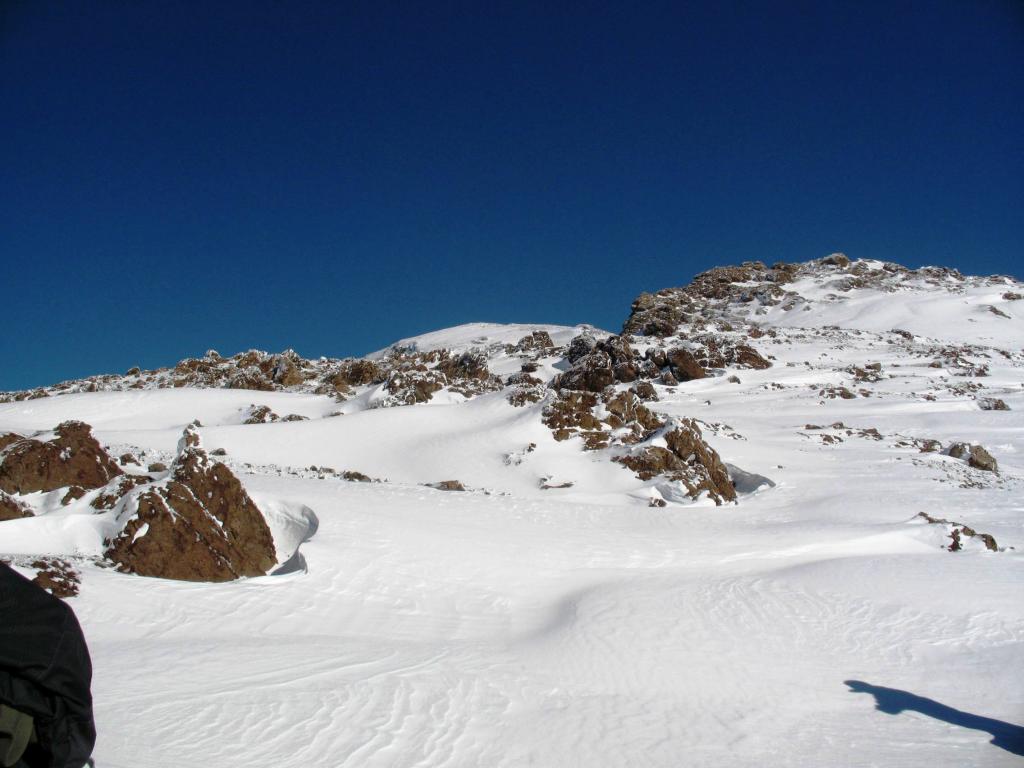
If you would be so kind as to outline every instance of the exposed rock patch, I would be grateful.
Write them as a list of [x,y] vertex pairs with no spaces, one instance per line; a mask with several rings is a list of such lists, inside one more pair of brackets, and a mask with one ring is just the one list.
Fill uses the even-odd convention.
[[429,487],[443,491],[467,491],[466,487],[458,480],[446,480],[427,484]]
[[3,491],[0,491],[0,521],[19,519],[33,516],[32,511],[23,503],[13,496]]
[[945,548],[952,553],[963,549],[963,537],[971,538],[976,537],[989,551],[999,551],[995,538],[988,533],[979,533],[973,529],[961,523],[933,517],[923,512],[919,512],[916,516],[931,524],[944,525],[950,527],[949,536],[952,542]]
[[103,449],[91,434],[91,426],[79,421],[67,421],[57,426],[55,439],[44,442],[32,439],[24,439],[12,444],[5,450],[0,468],[0,489],[9,493],[28,493],[53,490],[74,485],[89,489],[101,487],[122,472],[117,463]]
[[972,467],[983,471],[998,472],[998,465],[996,460],[982,445],[974,445],[962,442],[955,442],[949,448],[946,453],[951,457],[964,460]]
[[736,499],[736,492],[726,467],[717,453],[704,440],[700,429],[692,419],[674,419],[668,423],[658,438],[664,445],[653,444],[645,445],[635,451],[616,457],[615,460],[634,471],[640,480],[649,480],[662,475],[669,481],[678,481],[685,489],[687,495],[696,500],[704,492],[718,505]]
[[267,574],[277,561],[272,537],[263,516],[234,475],[225,465],[211,460],[202,447],[198,431],[191,425],[184,432],[170,478],[139,493],[125,497],[118,519],[125,521],[122,530],[107,542],[106,556],[122,570],[141,575],[195,581],[225,581],[244,576],[255,576]]

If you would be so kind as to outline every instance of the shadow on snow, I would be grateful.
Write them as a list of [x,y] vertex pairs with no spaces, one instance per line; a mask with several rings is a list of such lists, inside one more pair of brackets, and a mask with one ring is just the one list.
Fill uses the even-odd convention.
[[1024,755],[1024,727],[958,710],[928,698],[897,689],[873,685],[857,680],[845,680],[845,684],[855,693],[869,693],[875,697],[877,710],[893,715],[908,711],[915,711],[941,721],[962,727],[987,732],[993,736],[990,743],[1016,755]]

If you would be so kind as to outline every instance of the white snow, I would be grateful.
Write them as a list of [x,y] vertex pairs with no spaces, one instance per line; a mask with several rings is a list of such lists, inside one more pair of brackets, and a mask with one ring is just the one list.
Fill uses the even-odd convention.
[[[130,576],[84,561],[81,594],[72,600],[92,650],[100,768],[154,768],[180,764],[219,766],[623,766],[1012,765],[1020,758],[989,742],[993,735],[918,710],[889,715],[854,680],[928,698],[961,712],[1024,726],[1024,395],[1021,360],[990,353],[985,388],[1008,402],[1010,411],[986,411],[947,387],[961,381],[908,354],[887,331],[897,326],[923,336],[1020,349],[1020,321],[978,314],[992,296],[971,293],[899,297],[855,291],[850,300],[758,318],[780,334],[753,343],[775,359],[773,368],[687,382],[652,405],[662,413],[701,418],[708,438],[749,490],[734,507],[688,502],[668,482],[644,482],[573,440],[556,443],[533,407],[512,408],[499,391],[460,403],[364,410],[326,419],[339,405],[328,397],[268,392],[181,389],[71,395],[0,405],[0,430],[47,431],[66,418],[87,420],[103,443],[167,460],[184,426],[198,417],[206,449],[220,449],[266,515],[283,563],[276,575],[224,584],[183,583]],[[102,551],[101,517],[51,505],[40,517],[0,523],[0,552],[96,555]],[[474,324],[411,339],[419,349],[513,343],[532,329],[546,329],[562,344],[578,329]],[[979,441],[1000,461],[998,477],[898,441],[916,438]],[[850,381],[843,366],[881,361],[884,378],[855,400],[821,398],[820,387]],[[945,529],[914,518],[921,510],[992,534],[1004,551],[990,552],[976,542],[950,554]],[[238,412],[254,402],[311,420],[239,426]],[[358,471],[389,482],[348,483],[320,468]],[[471,491],[443,493],[422,483],[460,479]],[[862,334],[803,331],[828,325],[856,327]],[[651,496],[687,502],[648,507]],[[855,432],[871,426],[884,436],[878,441]]]

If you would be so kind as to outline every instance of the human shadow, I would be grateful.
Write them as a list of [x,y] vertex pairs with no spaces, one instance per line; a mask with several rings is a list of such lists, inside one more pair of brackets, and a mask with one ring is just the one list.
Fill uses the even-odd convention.
[[906,711],[915,711],[939,720],[962,727],[986,732],[992,735],[990,743],[1013,754],[1024,756],[1024,727],[962,711],[940,703],[932,699],[916,695],[902,690],[873,685],[857,680],[847,680],[843,682],[855,693],[869,693],[875,697],[877,710],[893,715]]

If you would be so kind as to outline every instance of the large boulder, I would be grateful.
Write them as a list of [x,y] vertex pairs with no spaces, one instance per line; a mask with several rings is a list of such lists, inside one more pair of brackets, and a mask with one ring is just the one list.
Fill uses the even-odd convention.
[[125,499],[118,516],[124,523],[119,533],[107,541],[106,556],[123,570],[141,575],[195,581],[228,581],[239,577],[264,575],[277,563],[276,552],[270,531],[261,513],[232,472],[224,465],[211,459],[203,449],[197,429],[190,425],[184,432],[169,478]]
[[706,372],[690,351],[681,347],[670,350],[667,354],[667,359],[672,372],[678,381],[683,382],[706,377]]
[[998,472],[998,465],[996,459],[983,447],[979,445],[973,445],[962,442],[956,442],[950,446],[948,453],[951,457],[965,460],[969,466],[980,470],[994,472]]
[[615,376],[610,355],[601,349],[596,349],[577,359],[570,370],[557,376],[551,384],[556,390],[568,390],[594,392],[600,393],[608,386],[615,382]]
[[614,459],[634,471],[639,479],[648,480],[661,476],[670,481],[679,482],[685,489],[687,495],[694,499],[705,493],[719,505],[726,501],[736,501],[737,494],[726,467],[717,452],[706,443],[698,426],[692,419],[673,419],[655,439],[664,442],[664,446],[655,444],[655,440],[635,451]]
[[30,493],[40,491],[46,492],[73,485],[88,489],[105,486],[113,477],[123,474],[116,461],[107,454],[93,436],[89,425],[79,421],[66,421],[55,429],[56,436],[50,442],[27,439],[16,441],[5,449],[0,467],[0,489],[8,493]]

